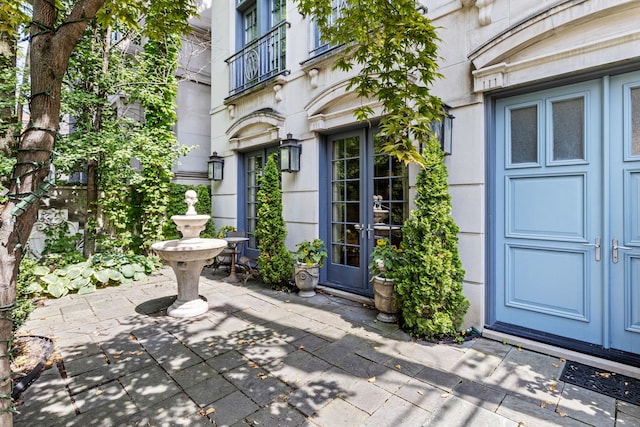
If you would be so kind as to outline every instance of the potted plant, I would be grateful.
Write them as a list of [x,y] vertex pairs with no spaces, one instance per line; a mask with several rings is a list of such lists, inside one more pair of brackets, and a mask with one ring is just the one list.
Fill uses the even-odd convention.
[[382,238],[376,240],[376,245],[371,255],[372,260],[369,267],[373,275],[372,279],[374,287],[374,301],[376,309],[380,312],[376,318],[380,321],[388,323],[396,323],[399,309],[395,299],[395,274],[402,262],[402,257],[399,249],[387,238]]
[[304,297],[311,297],[315,295],[315,289],[318,283],[319,275],[319,269],[323,266],[327,253],[325,243],[320,239],[315,239],[312,241],[303,241],[296,245],[297,250],[293,255],[295,261],[294,272],[295,283],[299,290],[299,296]]

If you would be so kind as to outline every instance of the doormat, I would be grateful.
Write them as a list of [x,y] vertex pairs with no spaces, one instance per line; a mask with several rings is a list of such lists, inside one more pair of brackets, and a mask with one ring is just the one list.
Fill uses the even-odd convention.
[[577,362],[567,361],[559,380],[572,384],[636,405],[640,405],[640,380],[620,374],[582,364]]

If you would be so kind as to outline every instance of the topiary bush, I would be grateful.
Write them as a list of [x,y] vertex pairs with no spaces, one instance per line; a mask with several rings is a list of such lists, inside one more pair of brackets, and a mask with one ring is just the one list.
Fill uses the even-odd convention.
[[282,213],[282,195],[280,187],[280,173],[277,166],[277,155],[273,154],[269,158],[264,169],[264,173],[260,181],[260,187],[257,193],[257,223],[255,233],[257,240],[257,246],[260,251],[258,262],[262,279],[265,283],[273,287],[289,284],[293,274],[293,259],[291,254],[284,243],[287,233]]
[[405,259],[395,276],[396,280],[396,293],[401,309],[401,320],[403,328],[413,335],[430,339],[456,335],[462,324],[464,316],[470,303],[462,293],[462,284],[464,273],[457,249],[458,237],[458,228],[451,215],[451,200],[448,190],[447,171],[443,161],[443,153],[436,140],[432,138],[428,142],[424,157],[427,164],[417,177],[415,207],[403,227],[402,253]]

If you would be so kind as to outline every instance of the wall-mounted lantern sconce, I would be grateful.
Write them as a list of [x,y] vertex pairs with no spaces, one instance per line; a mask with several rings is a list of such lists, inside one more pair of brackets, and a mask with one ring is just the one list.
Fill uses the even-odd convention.
[[298,140],[293,138],[291,133],[287,133],[287,138],[280,141],[280,169],[284,172],[298,172],[300,168],[301,145]]
[[434,120],[432,123],[432,128],[436,136],[440,143],[441,148],[445,155],[451,155],[452,151],[452,122],[455,117],[449,113],[450,106],[443,105],[443,112],[440,120]]
[[208,179],[212,181],[221,181],[223,178],[223,174],[224,158],[220,156],[214,151],[209,158],[208,165]]

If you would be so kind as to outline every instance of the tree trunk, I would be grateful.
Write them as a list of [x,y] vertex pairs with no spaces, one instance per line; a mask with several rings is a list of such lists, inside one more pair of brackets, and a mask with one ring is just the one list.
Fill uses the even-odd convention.
[[23,135],[17,155],[17,163],[12,175],[8,202],[0,215],[0,426],[10,427],[14,424],[10,410],[11,376],[8,353],[12,335],[12,321],[6,318],[15,302],[18,267],[23,254],[23,250],[35,221],[38,208],[38,191],[49,171],[50,156],[59,127],[61,84],[72,51],[90,20],[103,5],[104,0],[78,0],[71,11],[64,19],[64,23],[56,28],[57,11],[54,2],[47,0],[32,0],[32,21],[39,24],[31,26],[31,99],[30,104],[31,124]]
[[89,159],[87,163],[87,184],[86,217],[84,229],[84,235],[83,256],[88,259],[95,251],[95,247],[97,227],[97,209],[98,192],[97,181],[97,161],[93,159]]

